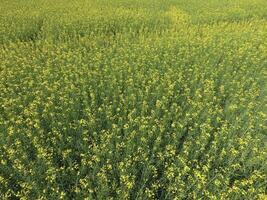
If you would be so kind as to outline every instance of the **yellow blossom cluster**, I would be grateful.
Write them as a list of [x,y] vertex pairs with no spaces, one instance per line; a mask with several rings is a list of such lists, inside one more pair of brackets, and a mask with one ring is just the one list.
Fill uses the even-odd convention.
[[70,0],[34,0],[14,1],[0,0],[0,199],[138,199],[241,199],[266,199],[267,131],[267,2],[263,0],[168,0],[164,1],[142,0]]

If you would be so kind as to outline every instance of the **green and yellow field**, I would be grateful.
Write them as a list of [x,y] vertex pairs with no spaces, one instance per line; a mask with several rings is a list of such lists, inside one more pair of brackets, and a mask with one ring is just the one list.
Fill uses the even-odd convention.
[[197,199],[238,199],[242,200],[267,199],[267,12],[267,0],[261,0],[99,0],[0,0],[0,199],[22,200],[53,199],[143,200],[148,199],[186,200]]

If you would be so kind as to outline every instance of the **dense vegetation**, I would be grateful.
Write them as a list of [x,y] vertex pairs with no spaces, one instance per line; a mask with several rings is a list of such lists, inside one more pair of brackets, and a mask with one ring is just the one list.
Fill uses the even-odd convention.
[[267,199],[267,150],[266,146],[267,118],[266,84],[267,70],[267,0],[114,0],[110,1],[106,0],[0,0],[0,199],[250,199]]

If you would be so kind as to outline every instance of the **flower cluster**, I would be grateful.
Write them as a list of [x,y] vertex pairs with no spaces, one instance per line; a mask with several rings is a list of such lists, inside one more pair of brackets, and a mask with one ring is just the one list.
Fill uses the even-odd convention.
[[[186,1],[120,1],[86,1],[82,0],[68,1],[34,1],[26,0],[10,2],[0,1],[0,199],[266,199],[266,156],[267,106],[266,98],[267,40],[266,3],[259,0],[243,0],[223,3],[192,0],[190,7]],[[198,3],[209,4],[204,10]],[[224,9],[223,14],[215,9]],[[250,10],[252,2],[254,7]]]

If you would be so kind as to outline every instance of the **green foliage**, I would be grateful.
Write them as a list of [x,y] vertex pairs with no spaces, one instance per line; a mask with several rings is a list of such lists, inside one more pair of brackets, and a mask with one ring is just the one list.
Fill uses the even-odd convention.
[[267,56],[267,5],[265,0],[170,0],[166,1],[116,0],[111,1],[103,0],[33,0],[15,1],[0,0],[0,199],[266,199],[267,150],[266,146],[267,102],[266,96]]

